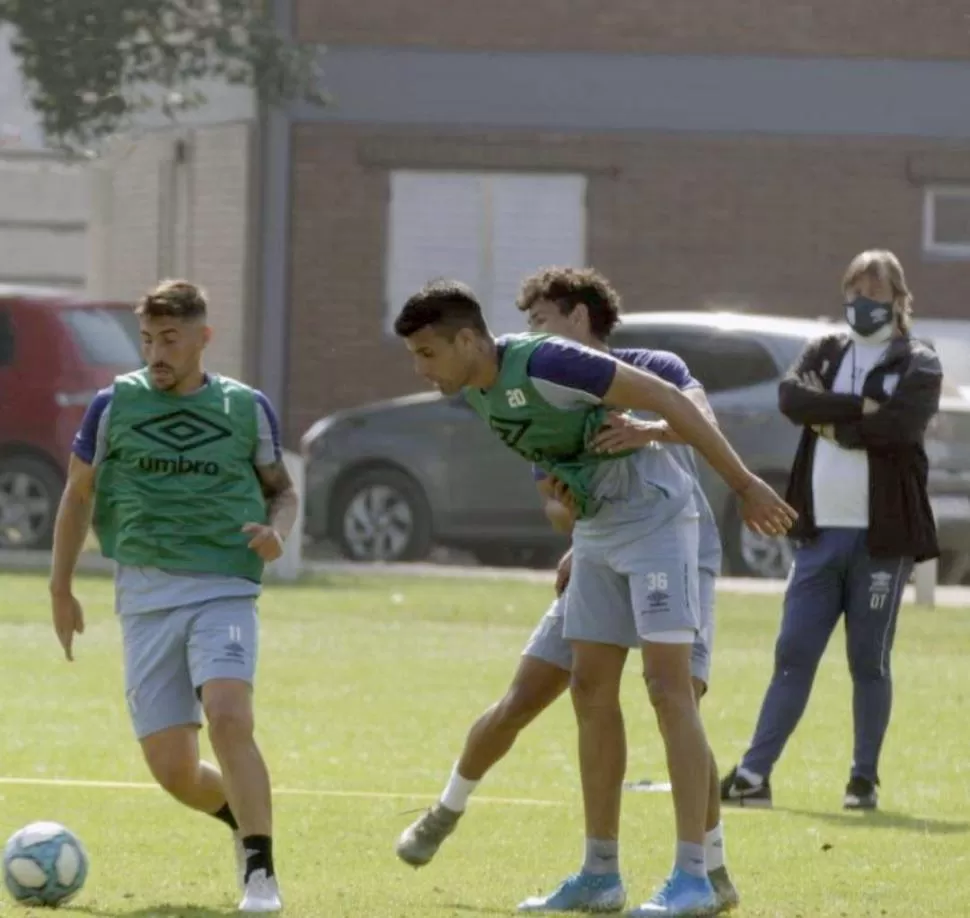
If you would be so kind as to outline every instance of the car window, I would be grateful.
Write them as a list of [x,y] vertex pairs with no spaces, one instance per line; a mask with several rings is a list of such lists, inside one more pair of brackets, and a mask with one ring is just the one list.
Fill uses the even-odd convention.
[[970,387],[970,340],[957,337],[947,338],[943,336],[936,336],[918,335],[918,337],[930,344],[936,351],[942,366],[945,381],[953,387]]
[[94,307],[65,309],[59,314],[79,350],[84,361],[89,365],[125,368],[136,368],[143,365],[137,341],[114,310]]
[[0,309],[0,367],[13,365],[15,354],[13,324],[9,312],[5,309]]
[[139,320],[133,309],[129,308],[113,308],[104,311],[109,313],[120,323],[134,344],[139,353],[141,349],[141,336]]
[[709,394],[755,385],[777,379],[781,373],[769,351],[756,340],[738,333],[700,327],[693,329],[659,327],[648,329],[620,329],[611,342],[620,347],[639,347],[671,351],[683,359],[694,377],[702,383]]

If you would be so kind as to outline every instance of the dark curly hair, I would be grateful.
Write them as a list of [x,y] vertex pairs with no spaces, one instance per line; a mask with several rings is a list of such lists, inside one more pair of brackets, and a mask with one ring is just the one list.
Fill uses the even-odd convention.
[[554,303],[564,315],[569,315],[580,304],[585,306],[588,313],[591,333],[599,340],[606,340],[620,321],[621,307],[621,297],[604,276],[592,268],[549,267],[527,278],[522,284],[516,305],[521,312],[528,312],[538,301],[548,301]]

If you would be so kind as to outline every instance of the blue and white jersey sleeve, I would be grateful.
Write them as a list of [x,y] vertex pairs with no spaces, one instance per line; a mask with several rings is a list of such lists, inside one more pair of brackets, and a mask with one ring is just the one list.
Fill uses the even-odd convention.
[[103,459],[106,451],[108,423],[113,395],[113,386],[98,392],[88,407],[72,445],[72,453],[81,461],[90,466],[97,466]]
[[616,361],[609,355],[563,339],[553,338],[540,343],[531,354],[527,368],[528,377],[535,388],[549,404],[556,408],[568,410],[585,406],[601,404],[614,379],[617,365]]
[[277,413],[268,398],[261,392],[257,390],[255,394],[256,401],[258,438],[253,463],[257,466],[270,466],[282,461],[282,451],[280,425]]
[[692,376],[686,363],[677,355],[671,352],[658,350],[630,348],[610,351],[617,360],[654,375],[683,391],[702,387],[701,382]]

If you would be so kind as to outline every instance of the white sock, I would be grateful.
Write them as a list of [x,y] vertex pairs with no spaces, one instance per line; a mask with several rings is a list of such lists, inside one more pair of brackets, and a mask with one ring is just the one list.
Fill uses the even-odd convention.
[[725,865],[725,845],[722,825],[720,821],[714,828],[705,834],[704,847],[706,866],[708,873]]
[[441,804],[451,811],[460,813],[464,812],[469,798],[480,782],[469,780],[459,775],[457,763],[453,768],[451,775],[445,789],[442,794],[440,800]]
[[753,772],[742,766],[737,767],[737,774],[749,782],[753,786],[760,786],[763,782],[763,776]]

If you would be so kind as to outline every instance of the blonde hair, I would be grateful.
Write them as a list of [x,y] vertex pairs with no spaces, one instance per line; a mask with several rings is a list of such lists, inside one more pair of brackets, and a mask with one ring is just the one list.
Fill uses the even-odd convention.
[[908,334],[911,328],[913,315],[913,296],[907,284],[903,267],[895,254],[887,250],[873,249],[862,252],[851,261],[843,276],[842,289],[844,294],[863,278],[870,278],[887,284],[892,291],[896,325],[901,332]]

